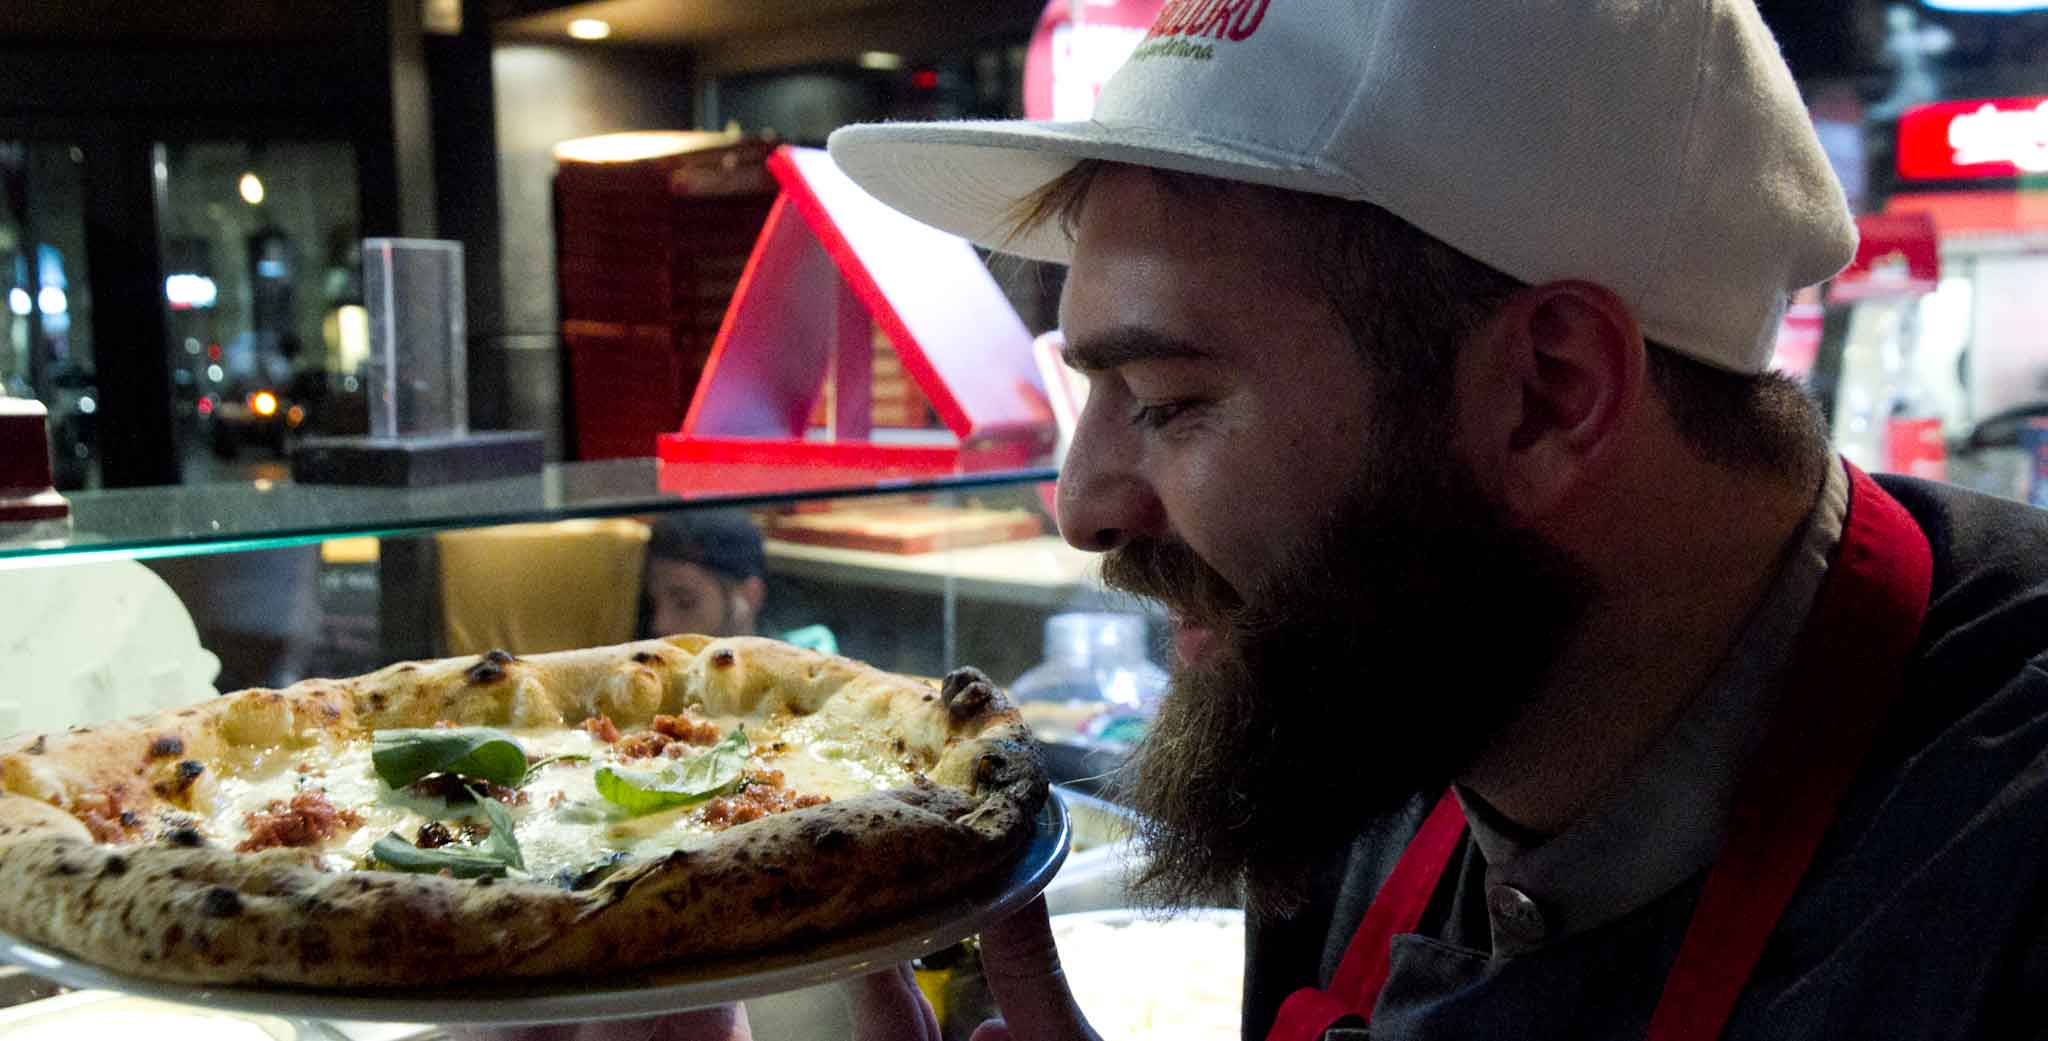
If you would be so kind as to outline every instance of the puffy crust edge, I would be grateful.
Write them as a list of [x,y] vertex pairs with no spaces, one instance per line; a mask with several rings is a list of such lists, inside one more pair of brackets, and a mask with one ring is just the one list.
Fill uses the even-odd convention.
[[[737,825],[685,850],[629,865],[589,891],[567,891],[537,883],[468,881],[388,872],[327,872],[293,849],[242,855],[214,846],[96,844],[69,807],[95,785],[129,783],[133,754],[177,737],[186,757],[218,757],[251,734],[286,743],[404,723],[425,705],[463,707],[450,687],[497,688],[503,682],[448,684],[480,659],[403,664],[355,680],[309,681],[283,691],[246,691],[197,706],[61,735],[15,739],[0,748],[0,924],[10,933],[122,972],[171,982],[305,986],[396,987],[636,968],[673,960],[754,950],[901,912],[964,888],[1013,857],[1029,836],[1048,790],[1044,767],[1021,719],[985,676],[957,671],[939,690],[856,663],[761,640],[721,641],[680,637],[514,660],[554,692],[573,678],[586,705],[596,705],[588,683],[648,664],[635,658],[665,649],[686,655],[662,676],[660,710],[670,710],[675,672],[703,666],[721,649],[763,673],[794,669],[813,711],[842,690],[869,700],[899,728],[945,721],[932,783],[860,796]],[[498,691],[492,703],[513,710]]]

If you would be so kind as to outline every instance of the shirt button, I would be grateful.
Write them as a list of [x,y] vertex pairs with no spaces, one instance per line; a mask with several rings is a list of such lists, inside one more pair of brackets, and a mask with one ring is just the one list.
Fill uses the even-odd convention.
[[1521,945],[1531,945],[1541,942],[1547,935],[1548,927],[1541,910],[1534,899],[1522,891],[1510,885],[1498,884],[1490,887],[1487,896],[1488,909],[1496,930],[1505,938]]

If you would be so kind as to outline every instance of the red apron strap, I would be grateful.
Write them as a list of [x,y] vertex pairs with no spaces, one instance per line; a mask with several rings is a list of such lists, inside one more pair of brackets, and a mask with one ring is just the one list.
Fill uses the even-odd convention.
[[1851,466],[1851,501],[1843,539],[1792,669],[1786,697],[1753,766],[1742,780],[1724,849],[1712,868],[1648,1031],[1648,1041],[1708,1041],[1719,1036],[1776,924],[1795,892],[1902,686],[1903,667],[1917,642],[1932,585],[1932,550],[1914,519],[1868,476]]
[[1367,1020],[1389,973],[1392,937],[1415,931],[1464,830],[1465,822],[1461,806],[1447,790],[1411,841],[1347,946],[1329,989],[1303,988],[1284,999],[1267,1041],[1313,1041],[1344,1016],[1355,1014]]

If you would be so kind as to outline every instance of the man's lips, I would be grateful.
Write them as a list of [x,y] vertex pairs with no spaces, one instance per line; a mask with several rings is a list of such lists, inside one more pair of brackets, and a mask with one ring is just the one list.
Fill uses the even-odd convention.
[[1171,629],[1174,654],[1179,663],[1186,665],[1198,664],[1214,645],[1216,634],[1214,629],[1195,624],[1183,616],[1177,614],[1172,617]]

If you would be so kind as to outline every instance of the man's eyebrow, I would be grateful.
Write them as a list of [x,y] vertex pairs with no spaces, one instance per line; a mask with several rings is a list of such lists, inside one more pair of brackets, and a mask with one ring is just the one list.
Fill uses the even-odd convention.
[[1206,360],[1213,356],[1191,342],[1139,327],[1120,327],[1092,335],[1082,340],[1068,342],[1061,351],[1066,365],[1083,372],[1105,371],[1136,362],[1163,360]]

